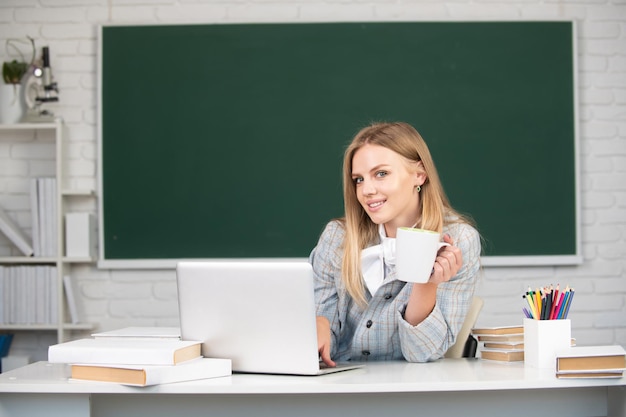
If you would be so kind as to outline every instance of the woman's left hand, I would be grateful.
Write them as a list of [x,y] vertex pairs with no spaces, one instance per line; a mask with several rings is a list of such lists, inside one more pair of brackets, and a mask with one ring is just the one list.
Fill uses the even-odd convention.
[[433,272],[429,280],[430,283],[437,284],[448,281],[457,274],[463,263],[462,254],[461,250],[458,247],[454,246],[454,242],[450,236],[446,234],[444,237],[444,242],[449,243],[451,246],[445,246],[441,248],[437,255],[433,269]]

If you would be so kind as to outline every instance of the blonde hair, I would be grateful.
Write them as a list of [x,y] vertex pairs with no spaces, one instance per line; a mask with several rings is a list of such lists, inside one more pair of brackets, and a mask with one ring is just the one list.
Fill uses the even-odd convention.
[[352,178],[352,163],[354,155],[363,145],[370,144],[385,147],[395,152],[412,162],[423,162],[420,168],[426,175],[425,183],[421,185],[419,215],[415,220],[418,228],[442,232],[447,216],[466,222],[470,222],[452,209],[444,191],[428,147],[419,133],[410,124],[399,122],[394,123],[376,123],[364,128],[358,132],[345,152],[343,166],[343,186],[345,217],[344,255],[342,262],[342,278],[349,293],[356,302],[363,306],[367,304],[364,283],[361,272],[361,251],[378,239],[378,225],[373,223],[359,202],[356,195],[356,186]]

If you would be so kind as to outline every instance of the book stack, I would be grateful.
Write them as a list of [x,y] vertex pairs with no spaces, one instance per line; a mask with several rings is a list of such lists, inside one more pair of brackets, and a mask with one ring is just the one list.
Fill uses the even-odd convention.
[[7,266],[0,266],[0,324],[56,324],[58,320],[58,300],[57,267],[44,265],[31,266],[27,265]]
[[186,341],[170,337],[147,337],[145,331],[141,337],[133,337],[126,331],[126,335],[118,337],[107,336],[81,339],[50,346],[48,352],[48,362],[53,363],[66,363],[71,365],[71,379],[116,383],[137,386],[145,386],[228,376],[232,375],[232,364],[230,359],[207,358],[201,357],[201,341]]
[[609,345],[605,346],[579,346],[556,352],[556,378],[621,378],[626,367],[626,352],[622,346],[618,345]]
[[471,332],[481,344],[480,350],[480,356],[482,359],[506,362],[524,361],[524,330],[523,325],[515,325],[513,326],[487,327],[479,328],[473,328]]

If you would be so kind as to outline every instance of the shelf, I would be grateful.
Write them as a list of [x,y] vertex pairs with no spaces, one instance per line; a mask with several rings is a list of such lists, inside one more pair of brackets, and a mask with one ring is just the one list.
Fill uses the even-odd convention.
[[[50,155],[55,157],[55,176],[57,186],[55,195],[57,231],[56,237],[50,236],[58,245],[54,256],[37,257],[15,256],[0,256],[0,265],[15,268],[18,272],[15,277],[26,278],[18,283],[19,288],[26,288],[30,277],[37,277],[30,271],[22,271],[22,266],[29,266],[33,270],[35,266],[44,265],[49,268],[46,273],[55,274],[49,278],[55,279],[56,290],[52,292],[51,285],[46,284],[43,293],[46,298],[54,294],[53,305],[56,310],[53,320],[59,318],[64,319],[68,317],[67,304],[68,295],[63,280],[65,276],[71,276],[72,265],[97,263],[97,259],[90,257],[68,257],[64,256],[65,237],[63,227],[65,214],[71,205],[82,198],[96,198],[96,191],[88,185],[81,188],[71,188],[65,173],[68,168],[68,150],[65,143],[66,139],[66,131],[62,119],[58,118],[53,121],[42,123],[30,123],[0,124],[0,141],[5,139],[17,142],[41,137],[47,143],[50,139],[55,143],[54,150],[49,149]],[[93,324],[82,323],[28,324],[12,324],[0,323],[0,331],[48,331],[57,333],[57,341],[61,343],[66,341],[68,333],[75,330],[89,330],[94,328]],[[12,321],[32,321],[34,317],[19,311],[19,317],[11,317]],[[32,309],[36,301],[36,296],[32,295],[27,301]],[[43,316],[37,316],[37,321],[47,321]],[[10,298],[11,303],[16,301]],[[52,313],[47,310],[46,314]]]
[[64,196],[75,196],[94,197],[95,195],[95,190],[89,189],[65,189],[60,192]]
[[58,126],[56,122],[49,122],[45,123],[27,123],[5,124],[0,124],[0,130],[35,130],[50,129],[54,129]]
[[[0,324],[0,331],[12,330],[15,331],[57,331],[59,326],[56,324]],[[89,323],[64,323],[63,328],[67,330],[90,330],[94,328],[94,325]]]
[[63,257],[61,262],[68,263],[84,264],[87,263],[96,263],[96,259],[95,258],[85,257]]
[[36,257],[14,256],[10,256],[8,257],[0,257],[0,264],[54,264],[57,262],[57,258],[53,257]]

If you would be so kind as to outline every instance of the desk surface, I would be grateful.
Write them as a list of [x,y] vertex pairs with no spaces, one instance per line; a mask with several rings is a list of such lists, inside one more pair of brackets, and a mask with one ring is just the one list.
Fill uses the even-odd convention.
[[266,394],[377,393],[476,391],[558,388],[599,387],[626,387],[626,378],[610,379],[556,379],[554,370],[525,367],[523,363],[504,363],[475,359],[446,359],[430,363],[382,362],[367,363],[363,368],[320,376],[293,376],[238,374],[226,377],[146,387],[133,387],[116,384],[85,381],[69,381],[70,370],[69,365],[39,362],[0,375],[0,393],[69,393],[120,394],[159,393],[182,394]]

